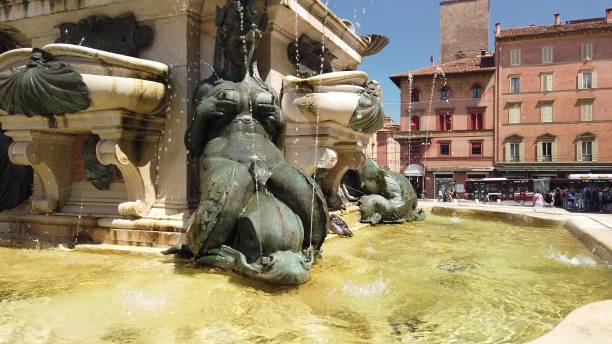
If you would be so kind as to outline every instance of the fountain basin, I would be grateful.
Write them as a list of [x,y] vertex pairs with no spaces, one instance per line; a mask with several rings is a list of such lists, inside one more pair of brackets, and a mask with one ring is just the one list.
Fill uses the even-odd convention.
[[323,74],[304,79],[288,75],[283,82],[283,90],[282,107],[285,112],[289,122],[308,123],[317,122],[317,115],[319,122],[332,121],[348,126],[349,121],[357,108],[360,96],[364,89],[363,85],[368,81],[367,73],[359,71],[343,71]]
[[[168,66],[158,62],[145,60],[80,46],[65,44],[50,44],[43,47],[43,49],[53,55],[57,61],[66,63],[74,70],[80,73],[88,89],[91,102],[90,107],[85,110],[89,112],[106,110],[121,109],[136,113],[145,114],[155,113],[161,108],[166,92],[166,80],[168,72]],[[8,76],[26,67],[33,49],[29,48],[22,48],[9,51],[0,56],[0,76]],[[0,115],[7,115],[5,111],[0,110]]]
[[313,281],[298,288],[271,286],[229,273],[199,270],[168,257],[82,253],[58,250],[30,250],[0,249],[0,341],[13,342],[144,342],[148,343],[251,342],[256,340],[274,342],[366,342],[379,343],[402,342],[435,344],[453,341],[461,343],[507,342],[523,343],[547,333],[566,315],[583,304],[612,298],[612,271],[605,262],[595,256],[564,228],[540,226],[524,227],[480,219],[455,218],[432,215],[424,222],[362,230],[351,240],[327,241],[324,259],[313,267]]
[[[12,50],[0,55],[0,76],[5,77],[3,91],[7,96],[2,104],[5,111],[0,111],[0,122],[7,135],[14,140],[9,149],[9,157],[13,163],[32,166],[35,173],[34,192],[30,201],[31,209],[38,213],[73,212],[84,210],[78,203],[97,203],[88,213],[99,215],[145,217],[151,209],[156,195],[153,183],[156,154],[156,145],[164,127],[164,119],[161,114],[166,99],[169,67],[165,64],[70,44],[49,44],[40,49],[25,48]],[[117,183],[114,190],[95,191],[96,195],[86,191],[87,184],[73,178],[73,159],[80,163],[83,158],[73,154],[73,144],[79,135],[93,135],[99,139],[95,147],[95,158],[103,165],[116,165],[123,180]],[[6,111],[17,112],[9,115]]]

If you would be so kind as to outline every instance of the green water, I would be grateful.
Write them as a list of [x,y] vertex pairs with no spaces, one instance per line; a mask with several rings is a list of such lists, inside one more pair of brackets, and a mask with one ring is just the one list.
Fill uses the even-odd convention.
[[273,288],[227,273],[193,268],[164,257],[89,254],[56,250],[26,250],[0,249],[0,343],[394,343],[521,343],[544,334],[572,310],[586,303],[612,298],[612,268],[594,256],[563,228],[522,228],[494,222],[430,216],[426,222],[395,226],[383,226],[359,231],[355,238],[329,241],[325,246],[324,260],[314,268],[312,282],[298,288]]

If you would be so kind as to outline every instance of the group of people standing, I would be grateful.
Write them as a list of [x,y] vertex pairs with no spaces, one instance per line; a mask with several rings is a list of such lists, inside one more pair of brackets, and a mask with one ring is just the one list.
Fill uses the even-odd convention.
[[[607,187],[603,188],[592,186],[587,186],[580,190],[566,188],[562,190],[559,188],[542,194],[540,190],[536,190],[533,200],[533,207],[555,207],[573,211],[598,212],[612,212],[612,189]],[[525,205],[526,196],[525,192],[521,192],[520,198],[521,205]]]

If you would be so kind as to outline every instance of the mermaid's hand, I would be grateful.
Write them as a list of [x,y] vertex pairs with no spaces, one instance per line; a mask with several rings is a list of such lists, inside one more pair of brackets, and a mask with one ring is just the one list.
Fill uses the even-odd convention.
[[225,117],[235,117],[238,112],[238,106],[239,96],[235,93],[237,92],[229,90],[222,93],[215,97],[211,97],[201,100],[197,107],[196,111],[197,115],[205,118],[214,117],[220,118]]

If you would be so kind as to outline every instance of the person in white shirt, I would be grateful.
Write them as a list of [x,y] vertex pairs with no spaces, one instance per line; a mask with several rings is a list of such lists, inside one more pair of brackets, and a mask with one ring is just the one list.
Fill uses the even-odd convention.
[[533,201],[533,206],[536,208],[543,208],[544,206],[544,199],[542,193],[541,195],[539,188],[535,193]]

